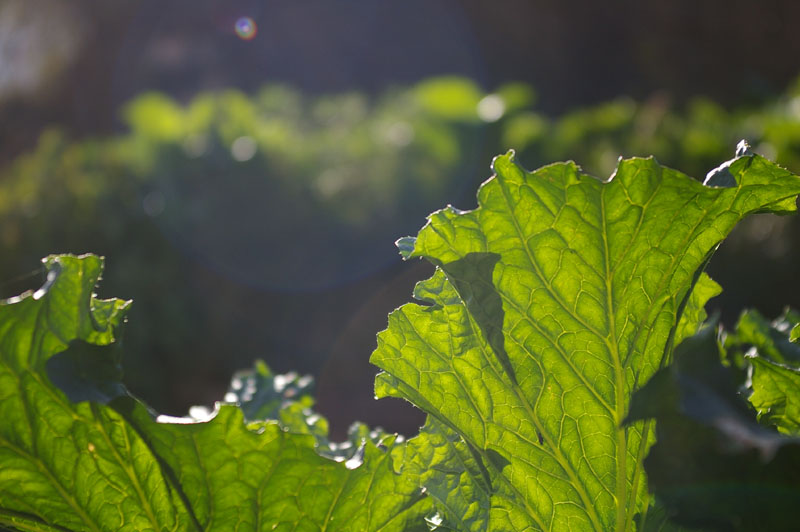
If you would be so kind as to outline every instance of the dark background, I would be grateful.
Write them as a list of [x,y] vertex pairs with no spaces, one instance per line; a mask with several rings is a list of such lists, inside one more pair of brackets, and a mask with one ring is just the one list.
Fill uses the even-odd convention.
[[[463,74],[490,90],[505,81],[528,81],[539,91],[539,106],[550,114],[624,95],[642,99],[662,90],[677,100],[701,94],[727,105],[773,97],[798,75],[800,40],[796,34],[800,5],[790,0],[751,2],[746,0],[649,2],[621,1],[617,2],[510,0],[419,0],[375,2],[364,0],[307,0],[299,3],[286,0],[174,0],[119,0],[113,3],[90,0],[73,0],[66,8],[56,1],[30,0],[27,9],[51,13],[30,33],[50,31],[48,24],[62,26],[73,42],[73,51],[50,68],[42,83],[20,93],[7,92],[0,112],[2,153],[5,157],[30,147],[43,124],[64,123],[76,134],[108,133],[118,126],[118,107],[143,90],[158,89],[186,99],[202,89],[232,87],[252,90],[268,82],[281,81],[311,92],[335,92],[352,89],[376,92],[388,86],[416,81],[435,74]],[[258,26],[256,40],[238,40],[232,30],[236,18],[250,15]],[[13,75],[7,60],[5,77]],[[25,55],[16,49],[19,62]]]
[[[760,104],[778,96],[800,72],[800,3],[792,0],[755,2],[741,0],[652,2],[420,0],[389,1],[359,0],[102,1],[8,0],[0,6],[0,167],[33,147],[45,127],[56,124],[74,140],[122,132],[120,106],[145,90],[159,90],[185,102],[200,91],[233,87],[249,92],[267,83],[286,83],[309,94],[323,94],[355,90],[373,94],[443,73],[470,77],[487,91],[509,81],[526,81],[538,90],[537,109],[551,116],[625,95],[640,101],[659,96],[679,106],[693,96],[707,96],[724,107]],[[162,274],[166,305],[171,283],[188,285],[206,301],[239,301],[237,308],[223,305],[210,312],[178,349],[198,352],[196,365],[171,361],[168,353],[148,352],[154,370],[168,376],[170,390],[131,386],[160,411],[182,415],[191,404],[208,403],[223,396],[232,369],[260,356],[278,371],[300,370],[317,376],[318,409],[331,419],[334,436],[340,437],[354,418],[411,435],[423,418],[409,407],[395,400],[372,401],[373,367],[367,363],[377,332],[386,326],[386,313],[409,300],[413,283],[429,275],[431,268],[421,263],[402,264],[399,257],[381,261],[354,276],[318,287],[253,286],[186,252],[178,269]],[[753,284],[751,269],[712,264],[711,274],[737,297],[719,302],[725,321],[734,321],[742,303],[756,304],[772,316],[797,292],[767,281]],[[137,298],[122,282],[111,255],[100,295]],[[423,216],[405,221],[385,236],[386,254],[395,238],[413,233],[425,223]],[[251,16],[258,28],[254,38],[246,42],[232,32],[236,19]],[[488,160],[476,161],[466,179],[475,184],[489,175]],[[447,200],[465,209],[474,206],[474,187]],[[313,246],[315,235],[297,235],[296,246]],[[137,327],[136,312],[147,312],[134,307],[129,328]],[[37,267],[32,263],[15,273],[24,275]],[[85,251],[105,252],[87,241]]]

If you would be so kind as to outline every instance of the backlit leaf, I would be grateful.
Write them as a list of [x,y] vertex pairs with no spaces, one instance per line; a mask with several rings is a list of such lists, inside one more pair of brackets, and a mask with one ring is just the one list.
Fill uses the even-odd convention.
[[[604,182],[583,174],[573,163],[552,164],[530,173],[518,166],[511,154],[494,159],[495,176],[480,187],[477,210],[465,212],[450,207],[432,214],[417,238],[398,242],[405,258],[424,257],[439,267],[432,278],[418,284],[414,296],[425,304],[407,304],[392,314],[371,361],[384,370],[376,380],[376,395],[407,398],[458,436],[473,454],[480,476],[471,475],[474,490],[486,481],[478,500],[489,500],[485,520],[470,519],[470,505],[449,503],[446,492],[437,497],[439,507],[468,530],[632,530],[635,517],[647,511],[649,504],[641,462],[653,440],[652,421],[622,426],[632,393],[668,362],[675,338],[687,336],[696,326],[702,304],[716,289],[700,275],[708,257],[738,221],[751,212],[792,212],[800,186],[800,179],[756,155],[742,154],[725,167],[735,186],[708,187],[651,159],[622,160],[612,180]],[[455,495],[463,484],[453,483]]]
[[[159,530],[284,531],[426,530],[424,519],[431,505],[418,488],[395,471],[391,452],[399,445],[394,436],[354,431],[357,446],[335,446],[326,440],[325,426],[309,421],[308,401],[295,410],[285,394],[269,393],[293,384],[295,393],[303,393],[305,384],[300,379],[275,386],[278,378],[263,367],[253,397],[242,398],[252,416],[275,414],[288,423],[259,419],[246,424],[244,412],[233,404],[223,404],[205,418],[156,420],[142,404],[130,397],[119,382],[119,353],[110,348],[130,302],[98,299],[92,294],[102,269],[102,259],[95,256],[55,256],[47,259],[48,279],[43,289],[3,302],[0,310],[0,525],[26,530],[125,531]],[[322,448],[336,460],[319,455]],[[303,434],[287,432],[292,426]]]

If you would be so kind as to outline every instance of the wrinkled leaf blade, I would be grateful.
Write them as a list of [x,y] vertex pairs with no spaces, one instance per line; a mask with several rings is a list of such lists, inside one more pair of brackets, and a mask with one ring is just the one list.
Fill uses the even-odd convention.
[[423,518],[431,507],[419,489],[394,472],[390,451],[394,448],[393,436],[384,440],[385,452],[369,441],[364,443],[362,455],[346,465],[320,456],[316,451],[316,442],[313,436],[285,432],[276,422],[258,422],[245,425],[242,411],[233,405],[220,405],[217,414],[208,423],[156,423],[142,407],[131,404],[130,418],[174,475],[203,530],[268,530],[283,531],[354,530],[424,530]]
[[[46,362],[57,353],[66,350],[70,341],[76,339],[103,345],[111,342],[129,303],[119,300],[99,301],[92,294],[102,269],[102,259],[95,257],[58,256],[47,259],[48,279],[42,289],[11,300],[0,307],[0,432],[0,506],[4,511],[18,513],[35,522],[77,530],[180,530],[189,525],[186,513],[180,511],[181,503],[156,466],[152,453],[133,428],[108,406],[85,402],[74,404],[59,390],[52,386],[46,376]],[[10,519],[6,523],[15,527],[20,524]]]
[[[369,438],[360,438],[361,449],[349,454],[350,462],[338,462],[318,455],[318,445],[334,446],[298,416],[311,416],[303,409],[289,416],[309,434],[292,434],[276,421],[245,422],[244,413],[236,405],[226,405],[204,422],[189,418],[160,423],[119,385],[118,352],[111,349],[129,302],[94,298],[93,291],[102,270],[102,258],[58,256],[48,258],[48,281],[42,289],[0,304],[0,444],[0,525],[24,530],[159,531],[213,530],[384,531],[426,530],[424,519],[432,507],[418,486],[395,472],[392,451],[403,446],[391,436],[381,437],[380,447]],[[266,388],[272,381],[262,374],[260,383]],[[279,415],[293,405],[284,403]]]
[[[619,430],[632,393],[666,362],[674,338],[691,332],[687,321],[678,327],[680,309],[690,306],[697,311],[689,296],[710,253],[744,215],[777,206],[781,212],[790,211],[800,188],[800,179],[757,156],[742,156],[728,165],[737,187],[707,187],[650,159],[622,160],[613,179],[604,183],[582,174],[573,163],[554,164],[528,174],[508,154],[493,161],[496,175],[480,188],[477,210],[465,212],[450,208],[434,213],[415,241],[402,239],[404,257],[425,257],[440,268],[431,280],[420,283],[414,295],[430,306],[408,304],[393,313],[371,360],[385,371],[376,378],[376,395],[405,397],[462,437],[492,478],[492,509],[487,530],[630,530],[635,515],[648,507],[640,463],[652,438],[652,424],[638,423]],[[713,291],[704,280],[699,300]]]

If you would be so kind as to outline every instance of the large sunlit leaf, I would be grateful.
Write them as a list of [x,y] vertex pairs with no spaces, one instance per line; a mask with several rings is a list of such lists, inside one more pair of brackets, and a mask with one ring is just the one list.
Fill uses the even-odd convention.
[[[264,366],[253,379],[253,396],[244,399],[250,415],[275,414],[287,423],[260,420],[246,423],[243,411],[233,404],[222,404],[204,420],[193,418],[158,421],[119,384],[119,353],[110,349],[129,302],[98,299],[92,294],[103,265],[99,257],[54,256],[47,260],[48,281],[42,289],[5,302],[0,307],[0,525],[26,530],[140,531],[144,530],[297,531],[426,530],[424,519],[431,506],[420,490],[395,472],[391,453],[399,447],[394,436],[354,434],[357,446],[336,447],[327,442],[324,426],[309,420],[308,402],[300,402],[300,411],[277,388],[302,393],[305,383],[285,376],[272,376]],[[321,456],[317,451],[322,448],[341,461]],[[285,431],[294,426],[301,434]]]
[[[478,191],[478,208],[467,213],[450,207],[433,214],[416,239],[401,239],[398,244],[405,258],[424,257],[439,267],[434,277],[418,285],[414,296],[426,304],[407,304],[392,314],[371,361],[384,370],[376,380],[376,395],[407,398],[458,437],[451,457],[471,455],[475,465],[464,465],[465,477],[449,462],[451,487],[421,476],[447,521],[469,530],[632,530],[650,506],[641,462],[653,440],[653,422],[640,422],[622,427],[632,393],[667,363],[676,337],[687,337],[699,316],[703,301],[717,289],[700,274],[710,254],[738,221],[751,212],[793,212],[800,179],[758,156],[743,153],[716,171],[733,179],[724,186],[706,186],[651,159],[621,160],[614,177],[605,183],[584,174],[572,163],[554,164],[530,173],[519,167],[511,154],[494,159],[495,176]],[[476,520],[473,507],[457,497],[468,489],[476,493],[475,502],[488,506],[484,517]],[[440,439],[409,443],[432,455],[451,444]],[[679,322],[683,308],[692,310]],[[701,291],[691,297],[694,285]]]

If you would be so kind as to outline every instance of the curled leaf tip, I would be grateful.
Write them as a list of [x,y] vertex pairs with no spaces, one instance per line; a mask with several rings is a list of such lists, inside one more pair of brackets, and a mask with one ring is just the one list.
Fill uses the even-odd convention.
[[405,261],[410,258],[414,251],[415,246],[416,242],[416,237],[407,236],[399,239],[394,243],[398,248],[400,254]]
[[740,157],[748,155],[754,155],[748,142],[744,138],[738,142],[735,153],[735,157]]
[[709,172],[702,183],[707,186],[723,188],[732,188],[738,185],[737,181],[730,169],[731,165],[736,161],[743,157],[751,157],[755,155],[747,141],[743,139],[737,144],[734,158],[727,161]]

